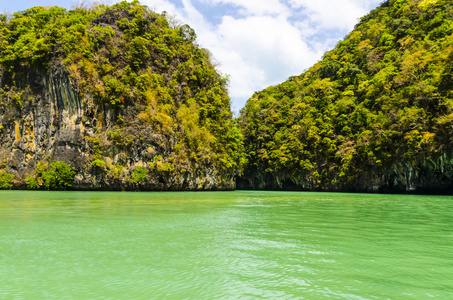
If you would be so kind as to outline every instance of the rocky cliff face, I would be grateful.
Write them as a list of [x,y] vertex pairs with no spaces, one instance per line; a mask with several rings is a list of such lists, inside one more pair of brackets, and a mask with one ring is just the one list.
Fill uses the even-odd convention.
[[[1,37],[2,63],[0,70],[0,153],[1,169],[14,175],[14,188],[26,188],[26,177],[34,172],[39,163],[63,161],[77,172],[71,188],[85,190],[231,190],[235,188],[235,177],[238,170],[237,159],[229,154],[237,145],[232,142],[241,140],[232,122],[225,82],[210,63],[208,52],[194,44],[194,34],[188,26],[171,28],[165,18],[135,3],[123,2],[112,7],[102,6],[90,11],[82,9],[70,12],[57,8],[34,8],[16,16],[13,20],[0,22],[4,29]],[[48,54],[35,61],[28,53],[13,52],[15,45],[23,42],[20,34],[12,34],[22,20],[32,23],[29,33],[30,49],[35,49],[35,59],[45,49]],[[52,26],[53,22],[69,19],[64,28]],[[222,145],[216,145],[217,140],[226,140]],[[50,36],[45,31],[53,32]]]
[[335,181],[328,185],[318,182],[312,178],[299,176],[300,177],[290,179],[265,172],[250,174],[246,177],[240,177],[237,182],[237,189],[268,190],[287,190],[349,192],[382,193],[416,193],[439,194],[453,194],[453,156],[445,154],[434,160],[427,160],[418,165],[402,162],[396,164],[393,169],[385,170],[368,170],[357,175],[360,179],[355,179],[353,182],[347,183],[340,182],[339,178]]
[[[185,166],[189,171],[183,172],[172,167],[164,168],[165,164],[173,161],[168,158],[176,157],[175,148],[178,141],[176,137],[163,134],[151,126],[138,124],[115,131],[121,135],[121,139],[111,140],[112,130],[116,124],[116,115],[109,109],[98,105],[90,94],[80,94],[77,83],[71,82],[69,73],[62,65],[55,65],[47,72],[30,72],[25,80],[27,87],[19,91],[9,91],[1,97],[0,115],[1,131],[1,160],[7,172],[15,175],[15,187],[26,188],[24,179],[33,172],[39,161],[62,161],[73,167],[77,172],[73,185],[73,189],[102,190],[230,190],[235,188],[233,177],[223,181],[214,166],[201,165],[197,168],[190,170],[191,165]],[[139,182],[131,182],[133,172],[138,166],[147,170],[146,179]],[[0,82],[4,87],[11,78],[6,78],[5,73],[1,72]],[[106,163],[99,166],[92,165],[96,155],[98,160]]]

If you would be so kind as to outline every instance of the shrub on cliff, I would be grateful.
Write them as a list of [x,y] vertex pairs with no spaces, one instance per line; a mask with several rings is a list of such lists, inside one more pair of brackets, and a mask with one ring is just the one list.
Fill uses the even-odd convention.
[[6,172],[5,170],[0,170],[0,189],[7,189],[13,186],[11,183],[13,181],[14,177],[15,176],[11,174]]
[[146,180],[148,171],[142,167],[139,166],[135,168],[131,176],[130,182],[135,183],[143,182]]
[[59,190],[64,190],[72,186],[76,172],[69,166],[65,163],[60,161],[56,161],[49,164],[41,162],[38,164],[33,175],[29,175],[26,180],[27,186],[30,189],[36,189]]

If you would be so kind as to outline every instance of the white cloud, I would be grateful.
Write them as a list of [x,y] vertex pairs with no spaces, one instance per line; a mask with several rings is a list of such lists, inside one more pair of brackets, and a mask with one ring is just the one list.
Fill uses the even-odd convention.
[[[240,0],[180,0],[142,0],[142,3],[159,12],[164,10],[194,28],[197,34],[199,44],[213,53],[215,59],[220,62],[220,72],[230,75],[230,95],[233,101],[233,109],[238,110],[244,106],[245,102],[254,92],[284,81],[290,76],[299,74],[318,60],[323,54],[352,29],[360,17],[379,4],[382,0]],[[215,24],[211,23],[206,12],[206,6],[211,12],[222,13],[223,17]],[[215,9],[221,9],[223,4],[233,8],[233,12],[228,15]],[[206,16],[200,12],[203,5]]]
[[291,6],[294,8],[303,9],[305,14],[307,15],[310,21],[315,23],[318,26],[324,29],[335,29],[346,30],[352,28],[357,22],[358,17],[363,16],[367,11],[363,2],[354,0],[315,0],[317,1],[309,0],[291,0]]
[[[282,81],[291,74],[295,74],[300,73],[305,66],[310,63],[316,58],[316,54],[311,52],[306,43],[302,41],[298,30],[288,22],[285,18],[279,17],[259,16],[261,17],[253,17],[237,19],[230,17],[225,17],[217,29],[221,42],[222,47],[226,47],[230,51],[223,53],[223,57],[217,56],[220,61],[235,53],[241,57],[240,64],[228,65],[223,66],[232,76],[232,96],[237,97],[249,97],[254,91]],[[245,79],[250,81],[249,90],[242,90],[234,91],[236,73],[239,79],[244,72],[243,69],[255,69],[263,71],[258,73],[260,77],[250,73]],[[210,47],[217,48],[214,44]]]
[[183,17],[183,15],[179,13],[179,12],[175,5],[169,1],[165,0],[143,0],[142,3],[146,5],[153,10],[157,12],[161,12],[165,11],[173,15],[177,15],[179,17]]

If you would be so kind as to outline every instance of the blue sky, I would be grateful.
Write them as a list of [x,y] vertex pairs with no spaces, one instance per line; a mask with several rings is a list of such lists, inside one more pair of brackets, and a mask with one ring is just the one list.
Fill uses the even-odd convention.
[[[179,23],[188,24],[195,29],[198,37],[197,42],[203,47],[209,49],[218,65],[219,72],[230,75],[229,91],[232,101],[232,109],[237,112],[244,106],[246,101],[254,92],[282,82],[291,76],[300,74],[321,58],[325,51],[332,49],[336,43],[351,31],[360,18],[379,5],[384,0],[141,0],[141,2],[157,12],[167,11]],[[10,1],[0,0],[0,11],[13,12],[39,5],[57,5],[69,9],[81,0],[16,0]],[[101,3],[111,4],[118,1],[107,1],[101,1]]]

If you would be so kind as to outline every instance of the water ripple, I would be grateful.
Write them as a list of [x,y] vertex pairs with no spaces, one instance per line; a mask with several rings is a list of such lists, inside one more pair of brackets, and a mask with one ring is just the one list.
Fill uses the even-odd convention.
[[453,266],[450,255],[453,244],[453,198],[437,197],[255,192],[213,193],[53,193],[7,192],[0,195],[0,299],[316,299],[323,298],[346,299],[364,299],[387,298],[394,299],[435,297],[445,299],[452,298]]

